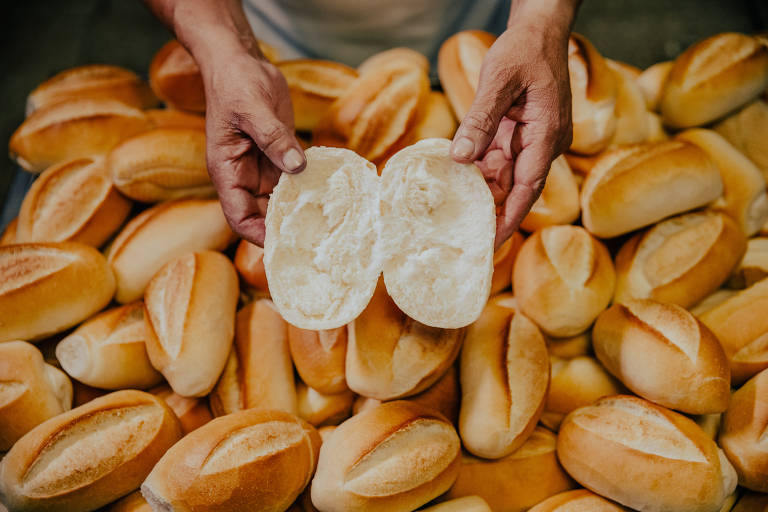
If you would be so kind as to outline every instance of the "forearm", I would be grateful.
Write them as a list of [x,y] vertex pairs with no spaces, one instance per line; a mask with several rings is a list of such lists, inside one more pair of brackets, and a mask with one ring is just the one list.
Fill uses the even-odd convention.
[[519,26],[528,26],[557,37],[565,37],[569,34],[577,12],[582,0],[511,0],[510,14],[508,21],[508,27]]

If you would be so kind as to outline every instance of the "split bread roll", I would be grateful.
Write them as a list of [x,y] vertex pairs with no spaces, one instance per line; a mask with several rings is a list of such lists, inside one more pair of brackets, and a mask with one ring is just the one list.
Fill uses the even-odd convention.
[[96,247],[102,246],[120,227],[129,215],[132,203],[121,195],[110,180],[108,169],[102,157],[88,157],[68,161],[48,168],[35,180],[23,200],[19,214],[15,243],[36,242],[55,242],[68,241],[79,242]]
[[746,235],[751,236],[758,232],[763,225],[768,219],[768,196],[766,192],[766,183],[758,168],[747,158],[725,140],[722,136],[710,130],[698,129],[692,129],[677,135],[677,138],[696,145],[708,154],[720,172],[723,184],[723,195],[713,203],[712,207],[726,212],[737,221]]
[[627,509],[619,505],[585,489],[579,489],[558,494],[547,499],[530,509],[529,512],[619,512],[627,510]]
[[765,433],[768,428],[768,370],[763,370],[733,394],[730,405],[724,415],[722,427],[718,441],[737,473],[740,485],[758,492],[768,492],[768,449],[765,442]]
[[287,325],[269,300],[261,299],[247,305],[238,312],[235,321],[235,333],[234,342],[218,381],[209,398],[214,415],[220,416],[251,408],[281,410],[291,413],[296,413],[297,407],[293,370],[287,339]]
[[726,213],[704,210],[667,219],[636,235],[624,244],[616,256],[616,283],[615,302],[647,298],[675,304],[688,308],[702,300],[723,284],[746,251],[746,240],[739,226]]
[[38,173],[52,165],[77,158],[105,154],[121,141],[126,138],[151,128],[152,124],[148,117],[140,110],[113,99],[91,99],[85,98],[70,100],[54,104],[37,110],[24,121],[11,137],[9,145],[11,156],[19,165],[28,171]]
[[459,420],[459,429],[465,449],[479,457],[497,459],[510,454],[520,447],[532,433],[544,407],[549,381],[549,364],[544,337],[534,323],[517,310],[515,299],[506,293],[491,299],[479,318],[468,329],[462,350],[460,372],[462,396]]
[[422,509],[423,512],[492,512],[488,504],[480,496],[467,496],[450,500]]
[[321,442],[319,434],[312,426],[293,415],[282,411],[260,410],[247,410],[215,419],[189,434],[165,453],[141,486],[142,493],[154,510],[174,512],[210,512],[217,511],[240,512],[263,511],[276,512],[286,510],[308,484],[315,469]]
[[245,283],[254,288],[258,291],[268,295],[269,291],[263,259],[264,257],[264,249],[243,239],[240,242],[237,248],[234,259],[234,264],[239,275]]
[[37,340],[64,330],[75,325],[104,308],[111,300],[115,292],[115,279],[104,257],[92,247],[72,242],[21,244],[0,247],[0,341],[19,339]]
[[513,268],[518,254],[524,240],[523,236],[518,230],[494,252],[493,261],[493,271],[491,287],[491,296],[510,288]]
[[646,105],[646,98],[638,85],[636,76],[623,65],[610,59],[605,59],[609,72],[613,73],[617,92],[614,113],[616,120],[615,131],[609,142],[609,146],[632,144],[643,142],[649,138],[650,132],[650,119]]
[[679,414],[636,397],[618,395],[601,399],[592,405],[578,409],[567,416],[560,429],[557,442],[558,457],[568,473],[581,484],[600,495],[637,510],[660,511],[665,510],[707,512],[716,512],[736,486],[736,474],[722,451],[693,421]]
[[479,82],[481,66],[486,53],[494,42],[496,38],[493,34],[478,30],[460,32],[443,41],[438,54],[438,73],[441,84],[458,120],[463,120],[473,101]]
[[768,237],[758,237],[747,240],[747,248],[743,258],[731,275],[728,281],[728,286],[732,288],[741,289],[749,287],[768,276]]
[[141,483],[161,457],[181,436],[178,421],[171,410],[157,397],[140,391],[128,390],[111,393],[55,417],[39,425],[19,440],[0,463],[0,498],[13,511],[65,510],[93,511],[137,489]]
[[664,61],[652,65],[643,71],[637,79],[637,83],[645,98],[646,102],[646,106],[649,111],[658,112],[667,78],[673,66],[673,61]]
[[530,318],[549,336],[558,337],[572,336],[587,330],[599,313],[608,306],[614,291],[615,276],[613,263],[606,247],[581,227],[568,225],[548,227],[536,232],[525,241],[518,255],[513,272],[513,288],[521,311]]
[[296,392],[297,412],[298,416],[314,426],[329,425],[335,425],[350,417],[355,396],[352,392],[348,390],[335,394],[323,394],[301,382],[296,385]]
[[161,398],[172,410],[179,420],[183,436],[194,430],[211,421],[213,417],[206,399],[200,398],[193,398],[183,397],[173,392],[169,386],[164,384],[151,389],[149,392]]
[[464,329],[443,329],[424,325],[406,316],[395,304],[385,290],[383,280],[380,279],[373,296],[365,310],[348,325],[348,342],[345,368],[347,384],[351,390],[360,395],[381,400],[392,400],[420,393],[437,381],[453,363],[458,355],[465,333]]
[[138,109],[145,109],[150,108],[157,104],[157,100],[147,84],[135,73],[129,70],[118,66],[98,64],[93,64],[71,68],[58,73],[35,88],[27,97],[26,112],[28,116],[36,110],[66,100],[89,98],[90,99],[109,99],[116,100]]
[[158,384],[163,378],[152,366],[148,357],[145,342],[147,337],[145,328],[144,303],[139,301],[127,305],[107,310],[84,322],[72,333],[59,342],[56,347],[56,357],[64,370],[73,378],[89,386],[104,389],[145,389]]
[[460,440],[453,427],[444,417],[422,406],[403,401],[396,401],[383,404],[354,416],[337,427],[323,444],[311,488],[311,498],[313,505],[323,512],[385,511],[390,512],[407,512],[415,509],[447,491],[458,475],[461,455]]
[[73,392],[71,382],[61,370],[44,362],[41,352],[31,344],[21,341],[0,342],[0,453],[10,449],[16,441],[42,422],[71,409]]
[[579,193],[579,188],[565,156],[560,155],[552,163],[540,196],[535,202],[521,223],[520,228],[526,231],[531,232],[551,225],[570,224],[577,220],[580,214]]
[[602,238],[614,237],[657,222],[669,216],[703,206],[720,197],[723,192],[723,181],[716,165],[705,151],[692,144],[680,141],[669,141],[616,148],[603,154],[590,171],[581,188],[582,223],[591,233]]
[[153,57],[149,70],[149,83],[156,96],[173,108],[197,112],[205,112],[205,97],[203,83],[199,68],[191,54],[175,40],[171,40],[162,47]]
[[108,251],[107,258],[114,272],[117,283],[116,300],[121,303],[128,303],[141,298],[148,283],[154,274],[167,262],[188,252],[207,250],[224,250],[234,238],[223,214],[218,200],[187,199],[163,203],[146,210],[132,219],[117,236]]
[[115,502],[106,509],[106,512],[153,512],[151,507],[143,497],[140,492],[137,490]]
[[717,124],[714,129],[737,149],[749,158],[760,170],[765,181],[768,182],[768,142],[765,137],[765,133],[768,133],[768,102],[761,100],[756,100],[734,114]]
[[305,329],[328,329],[338,327],[357,317],[371,298],[382,266],[388,294],[406,315],[428,326],[446,328],[463,327],[477,318],[490,292],[495,221],[493,198],[477,166],[454,163],[448,153],[450,142],[446,139],[427,139],[402,150],[390,159],[379,180],[371,164],[348,150],[328,148],[310,148],[306,153],[310,171],[294,175],[282,174],[267,211],[264,262],[272,296],[279,311],[289,323]]
[[288,342],[291,358],[301,379],[309,386],[322,393],[331,394],[340,393],[348,389],[346,381],[346,373],[345,369],[348,339],[348,332],[346,326],[328,330],[315,331],[302,329],[288,324]]
[[728,360],[717,339],[707,327],[680,306],[649,300],[632,300],[621,304],[615,304],[598,317],[592,333],[595,354],[608,371],[639,396],[666,407],[690,414],[708,414],[722,412],[727,408],[730,396],[730,374]]
[[159,128],[136,135],[121,142],[108,155],[107,164],[112,180],[117,188],[125,195],[137,201],[148,202],[157,202],[187,197],[211,197],[215,195],[215,190],[208,174],[206,162],[206,144],[204,131],[192,128]]
[[691,46],[675,60],[666,82],[661,100],[661,112],[667,125],[676,128],[685,128],[703,125],[720,118],[756,98],[768,87],[768,46],[761,44],[757,38],[737,33],[722,33],[710,37]]
[[190,397],[207,395],[213,388],[226,363],[234,335],[235,312],[238,298],[238,285],[236,273],[232,264],[224,255],[210,250],[196,253],[189,253],[167,263],[150,281],[145,296],[146,346],[151,363],[166,379],[174,391],[180,395]]
[[575,488],[575,484],[559,464],[556,452],[556,435],[541,427],[536,427],[532,434],[519,449],[503,458],[495,460],[477,458],[468,454],[463,454],[460,472],[456,481],[446,495],[450,499],[466,496],[477,495],[484,499],[494,512],[523,512],[550,496]]

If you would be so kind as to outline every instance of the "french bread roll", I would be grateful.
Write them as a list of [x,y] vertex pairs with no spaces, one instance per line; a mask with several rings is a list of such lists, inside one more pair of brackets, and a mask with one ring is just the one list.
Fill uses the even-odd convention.
[[184,255],[169,262],[161,268],[149,283],[145,296],[146,348],[152,365],[163,374],[173,390],[180,395],[189,397],[204,396],[212,390],[225,366],[232,342],[235,328],[235,313],[238,297],[238,281],[233,265],[224,255],[210,250]]
[[674,128],[685,128],[703,125],[715,120],[744,105],[755,98],[768,87],[768,46],[763,45],[754,37],[736,33],[722,33],[710,37],[691,46],[676,59],[666,81],[661,100],[661,111],[666,124]]
[[492,298],[477,321],[468,327],[461,355],[460,372],[462,395],[459,423],[459,429],[465,449],[477,456],[496,459],[509,455],[522,445],[533,431],[544,407],[549,381],[549,365],[545,340],[538,328],[518,310],[513,296],[504,294]]
[[461,31],[450,37],[441,45],[438,55],[438,73],[441,84],[458,120],[462,121],[473,101],[479,82],[481,65],[486,53],[496,39],[495,35],[479,30]]
[[18,224],[18,217],[14,217],[6,226],[0,235],[0,246],[6,245],[10,245],[16,243],[16,236]]
[[616,131],[616,118],[614,114],[618,91],[615,75],[611,71],[605,60],[588,40],[579,34],[572,33],[569,40],[568,51],[568,64],[572,102],[573,140],[569,150],[582,154],[595,154],[606,148]]
[[524,240],[523,236],[519,231],[515,231],[509,239],[502,244],[494,253],[493,262],[493,271],[491,287],[491,294],[494,295],[510,287],[511,284],[512,272],[517,255]]
[[157,99],[148,86],[137,74],[129,70],[118,66],[97,64],[74,67],[60,72],[37,86],[27,97],[26,110],[27,115],[41,108],[66,100],[89,98],[94,99],[109,99],[116,100],[138,109],[146,109],[157,105]]
[[445,138],[452,139],[458,126],[451,107],[444,93],[437,91],[430,91],[425,107],[424,115],[418,122],[414,128],[413,137],[415,141],[431,138]]
[[263,248],[256,245],[245,240],[241,240],[237,248],[234,259],[235,268],[243,281],[258,291],[268,295],[269,291],[263,260],[264,254]]
[[730,512],[764,512],[768,511],[768,494],[757,493],[753,492],[745,492],[740,498],[736,504],[731,510]]
[[248,512],[253,511],[276,512],[286,510],[308,484],[315,468],[321,441],[317,431],[306,422],[287,412],[267,410],[247,410],[215,419],[186,436],[169,450],[157,464],[142,485],[142,493],[154,510],[198,512],[226,511],[231,512]]
[[550,497],[531,508],[529,512],[619,512],[627,510],[627,509],[588,490],[584,489],[578,489],[561,493]]
[[616,100],[614,114],[616,118],[615,131],[608,144],[610,146],[633,144],[643,142],[648,139],[650,131],[648,111],[646,105],[646,98],[637,83],[636,76],[619,62],[606,58],[606,63],[609,70],[613,74],[616,85]]
[[373,296],[365,310],[348,325],[348,342],[345,368],[347,384],[352,391],[363,396],[384,400],[392,400],[416,394],[428,388],[440,378],[453,363],[458,355],[465,333],[464,329],[443,329],[424,325],[406,316],[392,301],[384,287],[384,281],[380,279]]
[[768,102],[761,100],[756,100],[714,126],[714,129],[737,149],[749,158],[760,170],[765,181],[768,182],[768,144],[763,136],[768,130]]
[[693,306],[713,292],[725,281],[741,259],[746,249],[746,240],[739,226],[726,213],[704,210],[670,218],[633,237],[623,245],[616,257],[616,283],[615,302],[647,298],[679,305],[686,308]]
[[667,141],[618,148],[605,152],[590,171],[581,188],[582,223],[591,233],[602,238],[614,237],[654,223],[670,216],[700,207],[717,199],[723,192],[723,181],[716,165],[705,151],[692,144],[680,141]]
[[155,128],[183,128],[205,130],[205,117],[200,115],[184,111],[170,108],[163,109],[149,109],[144,112],[152,122]]
[[167,262],[188,252],[204,250],[224,250],[234,238],[222,212],[220,203],[216,200],[187,199],[163,203],[143,211],[129,222],[116,237],[107,254],[107,258],[114,272],[117,283],[116,300],[121,303],[128,303],[141,298],[148,283],[154,274]]
[[649,131],[646,140],[649,142],[661,142],[669,139],[669,135],[664,128],[663,121],[659,114],[652,112],[647,112],[648,120],[648,127]]
[[319,426],[329,424],[337,424],[348,418],[351,414],[355,396],[352,392],[348,390],[335,394],[323,394],[301,382],[296,385],[296,392],[297,412],[298,416],[314,426]]
[[178,421],[171,410],[158,397],[139,391],[127,390],[116,392],[97,398],[86,404],[59,415],[37,426],[18,441],[0,463],[0,498],[12,511],[66,510],[93,511],[137,489],[157,461],[181,436]]
[[143,497],[140,492],[137,490],[115,502],[106,509],[106,512],[153,512],[151,507]]
[[494,512],[522,512],[552,495],[574,488],[575,484],[559,464],[556,454],[556,435],[541,427],[536,427],[532,434],[520,448],[506,457],[495,460],[481,459],[468,454],[463,454],[459,476],[445,497],[451,499],[473,495],[477,495],[484,499]]
[[149,392],[164,400],[178,418],[180,423],[182,435],[185,435],[207,423],[213,418],[212,414],[206,400],[201,398],[193,398],[183,397],[177,394],[167,385],[164,384],[151,389]]
[[298,59],[280,62],[276,65],[287,81],[294,115],[295,130],[312,132],[331,104],[343,94],[358,76],[357,71],[343,64],[330,61],[307,59]]
[[449,500],[420,510],[426,512],[492,512],[485,500],[478,496],[465,496],[465,497]]
[[357,68],[358,74],[366,74],[374,72],[379,68],[394,64],[399,66],[412,67],[419,69],[429,75],[430,67],[428,59],[422,53],[407,47],[396,47],[376,53],[364,60]]
[[64,370],[73,378],[89,386],[104,389],[145,389],[158,384],[163,378],[150,363],[145,344],[147,337],[145,323],[143,302],[138,301],[127,305],[107,310],[84,322],[72,333],[59,342],[56,347],[56,357]]
[[717,290],[689,309],[691,313],[698,317],[717,306],[736,294],[739,291],[725,288],[722,288]]
[[553,225],[573,223],[580,215],[579,192],[578,186],[566,158],[561,154],[552,163],[541,194],[521,223],[520,228],[526,231],[531,232]]
[[718,440],[729,460],[737,472],[740,486],[759,492],[768,493],[768,449],[765,442],[765,433],[768,428],[768,370],[763,370],[752,378],[733,394],[730,405],[724,415],[722,427]]
[[692,414],[708,414],[722,412],[727,408],[730,396],[730,374],[728,360],[717,339],[707,327],[680,306],[644,299],[615,304],[598,317],[592,333],[595,354],[605,368],[631,390],[646,399],[669,408]]
[[105,154],[121,141],[128,137],[151,128],[152,124],[148,117],[140,110],[113,99],[91,99],[85,98],[59,102],[37,110],[20,125],[10,139],[9,148],[11,156],[20,166],[31,172],[38,173],[52,165],[77,158]]
[[98,247],[104,244],[121,226],[130,212],[131,202],[121,195],[111,182],[104,159],[99,157],[87,157],[68,161],[48,168],[35,180],[23,200],[19,214],[15,243],[38,242],[57,242],[68,241],[79,242]]
[[291,413],[296,413],[297,407],[293,370],[287,339],[287,325],[269,300],[261,299],[247,305],[238,312],[235,321],[235,339],[224,369],[210,397],[211,408],[217,417],[245,409],[255,408],[281,410]]
[[552,356],[564,359],[572,359],[581,356],[590,355],[593,353],[592,348],[591,331],[586,331],[575,336],[562,338],[548,338],[547,343],[548,353]]
[[457,477],[461,460],[460,440],[453,427],[443,416],[422,406],[403,401],[396,401],[383,404],[354,416],[337,427],[322,445],[316,471],[311,488],[311,501],[322,512],[386,511],[393,512],[414,510],[445,492]]
[[751,161],[731,145],[721,136],[711,130],[693,129],[677,135],[677,138],[696,145],[708,154],[715,163],[720,172],[723,184],[723,196],[713,203],[712,207],[726,212],[737,221],[747,236],[751,236],[758,232],[763,225],[768,219],[768,196],[766,192],[766,183],[759,170]]
[[0,342],[17,339],[38,340],[73,326],[104,308],[111,300],[115,292],[115,279],[103,256],[92,247],[72,242],[19,244],[0,247]]
[[614,291],[615,275],[612,261],[606,247],[581,227],[565,225],[547,227],[531,235],[524,243],[518,255],[513,272],[513,288],[521,311],[535,322],[548,335],[555,337],[568,337],[586,331],[600,312],[608,306]]
[[644,70],[637,79],[637,83],[646,100],[646,106],[649,111],[658,112],[660,107],[661,99],[667,78],[673,66],[673,61],[664,61],[652,65]]
[[749,287],[768,276],[768,237],[758,237],[747,240],[747,249],[741,261],[732,273],[728,281],[728,286],[732,288],[741,289]]
[[187,197],[212,197],[216,193],[207,171],[205,131],[191,128],[158,128],[134,136],[123,141],[111,150],[107,158],[107,164],[112,180],[117,188],[126,196],[138,201],[151,203]]
[[149,70],[149,79],[150,85],[155,95],[172,108],[197,112],[205,112],[205,97],[203,83],[199,68],[191,54],[175,40],[171,40],[162,47],[153,57]]
[[592,405],[578,409],[567,416],[560,428],[557,441],[557,452],[560,461],[571,476],[590,490],[633,509],[652,511],[673,510],[681,512],[692,511],[718,511],[726,498],[736,488],[736,474],[722,451],[693,421],[681,415],[637,397],[619,395],[601,399]]
[[71,409],[73,392],[71,382],[61,370],[44,362],[41,352],[31,344],[21,341],[0,342],[0,453],[10,449],[16,441],[39,424],[55,416]]
[[347,389],[345,368],[348,338],[347,326],[329,330],[314,331],[302,329],[289,324],[287,337],[291,358],[301,379],[309,386],[322,393],[330,394],[341,393]]

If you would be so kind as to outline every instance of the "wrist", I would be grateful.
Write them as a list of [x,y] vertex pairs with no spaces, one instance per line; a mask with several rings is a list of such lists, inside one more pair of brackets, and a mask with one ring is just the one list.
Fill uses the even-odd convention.
[[510,13],[507,25],[508,29],[516,29],[523,28],[533,33],[539,34],[548,38],[567,40],[571,30],[581,0],[511,0]]

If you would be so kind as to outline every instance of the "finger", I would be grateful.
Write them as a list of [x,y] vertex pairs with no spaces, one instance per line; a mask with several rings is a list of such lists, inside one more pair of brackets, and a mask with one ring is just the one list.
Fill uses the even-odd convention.
[[266,210],[267,198],[263,196],[256,196],[246,189],[236,186],[231,188],[225,188],[219,191],[219,197],[225,217],[233,231],[238,235],[252,243],[263,248],[265,233],[265,224],[264,217]]
[[290,173],[297,173],[302,171],[306,165],[305,155],[292,130],[281,121],[267,108],[259,108],[256,113],[239,116],[238,127],[254,140],[256,144],[279,170]]

